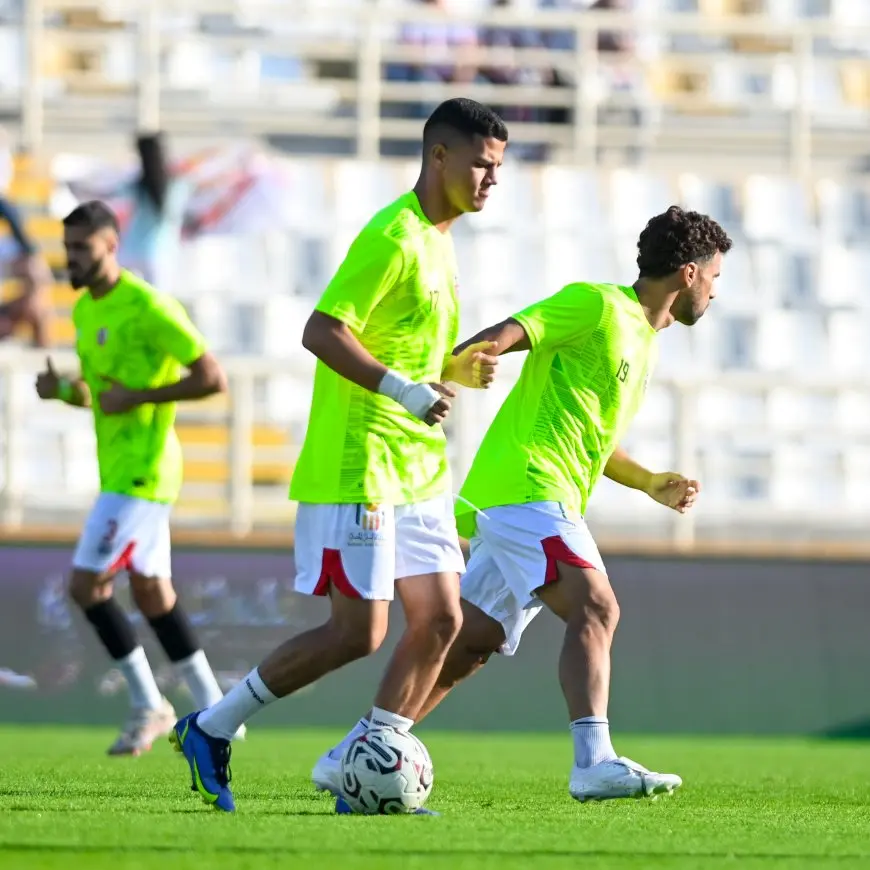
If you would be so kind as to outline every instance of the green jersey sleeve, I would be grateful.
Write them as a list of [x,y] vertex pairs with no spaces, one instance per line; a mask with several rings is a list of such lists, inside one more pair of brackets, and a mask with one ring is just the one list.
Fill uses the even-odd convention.
[[316,310],[343,322],[355,332],[362,332],[374,308],[401,278],[404,268],[404,256],[402,248],[394,239],[381,233],[362,233],[352,244],[344,260],[316,306]]
[[602,295],[594,286],[587,284],[570,284],[552,296],[535,303],[514,315],[514,319],[522,325],[533,349],[555,348],[572,342],[586,335],[597,326],[602,316],[604,305]]
[[190,319],[182,304],[173,298],[167,296],[153,299],[145,311],[145,328],[157,347],[164,353],[182,365],[188,367],[205,353],[207,346],[205,339]]

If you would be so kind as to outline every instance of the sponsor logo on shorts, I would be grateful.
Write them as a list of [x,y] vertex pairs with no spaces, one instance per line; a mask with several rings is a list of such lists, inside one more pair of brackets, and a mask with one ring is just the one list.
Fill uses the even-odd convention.
[[359,527],[366,531],[379,531],[385,524],[385,512],[376,504],[369,504],[365,505],[358,505],[356,511],[356,522]]
[[386,513],[378,504],[356,505],[356,524],[361,531],[351,531],[348,537],[348,545],[352,547],[372,547],[383,543],[387,540],[384,531],[386,524]]

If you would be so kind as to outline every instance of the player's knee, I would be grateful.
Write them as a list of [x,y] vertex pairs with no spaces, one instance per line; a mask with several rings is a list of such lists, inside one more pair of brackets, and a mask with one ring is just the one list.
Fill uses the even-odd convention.
[[348,662],[367,657],[379,649],[386,635],[386,627],[375,620],[368,623],[359,623],[331,626],[335,636],[335,645],[343,661]]
[[433,644],[442,649],[449,648],[459,635],[463,621],[463,616],[459,605],[445,602],[442,606],[427,615],[426,619],[409,623],[408,630],[416,635],[425,637]]
[[68,595],[83,611],[110,598],[112,593],[111,583],[103,581],[99,576],[91,572],[74,570],[68,582]]
[[131,575],[131,591],[134,603],[143,616],[150,619],[162,616],[172,611],[177,599],[170,580],[157,578],[151,578],[140,575]]
[[602,630],[611,635],[615,632],[620,616],[620,608],[614,592],[609,585],[591,588],[582,610],[581,621],[587,629]]

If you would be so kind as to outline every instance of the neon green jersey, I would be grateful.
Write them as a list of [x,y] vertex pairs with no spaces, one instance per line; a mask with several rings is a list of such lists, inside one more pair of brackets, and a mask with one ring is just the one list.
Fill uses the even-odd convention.
[[[570,510],[583,514],[591,491],[640,406],[657,353],[656,335],[631,288],[613,285],[576,283],[515,315],[532,345],[519,379],[484,436],[460,495],[482,511],[489,507],[544,501],[560,501]],[[470,538],[476,526],[476,515],[470,506],[457,502],[459,533]]]
[[151,501],[172,502],[177,498],[182,482],[183,465],[180,445],[174,429],[176,405],[172,403],[142,405],[124,414],[104,416],[99,407],[99,394],[110,386],[109,378],[133,389],[160,387],[180,380],[182,366],[188,366],[205,353],[205,342],[178,301],[158,291],[129,272],[123,271],[119,283],[105,296],[95,300],[86,290],[74,307],[73,319],[76,330],[76,350],[81,362],[82,376],[90,389],[96,434],[101,491],[124,494]]
[[[413,191],[375,215],[352,244],[345,259],[315,309],[345,323],[376,360],[416,382],[439,382],[447,356],[452,353],[458,330],[455,256],[451,237],[435,228],[425,216]],[[290,498],[306,503],[374,503],[403,504],[426,500],[450,490],[450,481],[444,433],[440,426],[428,426],[391,399],[361,388],[318,361],[316,367],[312,405],[305,441],[291,480]]]

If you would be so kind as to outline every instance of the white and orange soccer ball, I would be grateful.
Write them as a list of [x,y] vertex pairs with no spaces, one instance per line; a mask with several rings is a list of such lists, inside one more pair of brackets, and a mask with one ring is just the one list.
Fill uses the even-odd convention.
[[428,752],[422,742],[411,734],[388,727],[377,726],[355,739],[347,748],[341,760],[341,793],[353,812],[367,815],[412,813],[423,806],[430,794],[434,783],[433,766]]

